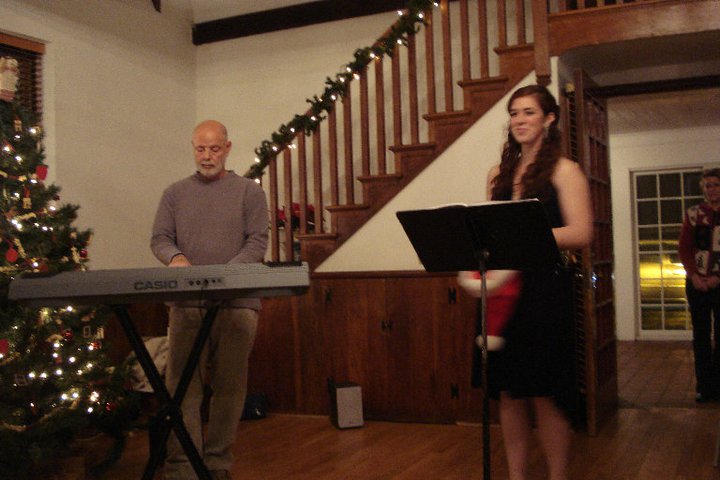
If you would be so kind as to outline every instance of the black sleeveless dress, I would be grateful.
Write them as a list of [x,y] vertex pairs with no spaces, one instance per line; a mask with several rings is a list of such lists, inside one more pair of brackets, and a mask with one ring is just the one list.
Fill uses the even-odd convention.
[[[488,352],[488,392],[491,398],[497,399],[502,390],[514,398],[541,397],[552,397],[557,405],[573,423],[578,421],[580,397],[575,374],[575,339],[573,323],[573,296],[572,273],[567,266],[559,264],[552,268],[544,270],[522,272],[523,286],[515,311],[509,320],[503,333],[505,345],[502,350]],[[552,228],[564,226],[555,189],[549,187],[543,203],[550,224]],[[481,354],[477,347],[473,372],[473,386],[481,386]],[[523,221],[519,218],[511,221]]]

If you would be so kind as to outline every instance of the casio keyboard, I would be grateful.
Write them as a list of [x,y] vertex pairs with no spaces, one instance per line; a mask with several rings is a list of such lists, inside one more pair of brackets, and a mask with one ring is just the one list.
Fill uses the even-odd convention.
[[[291,262],[286,263],[251,263],[195,266],[172,268],[119,269],[46,274],[26,273],[15,278],[10,284],[8,298],[29,306],[64,306],[70,304],[108,304],[113,309],[158,399],[157,430],[151,438],[149,458],[142,479],[151,480],[155,477],[155,471],[164,459],[167,440],[173,429],[198,478],[202,480],[213,480],[182,420],[181,405],[218,311],[225,301],[238,298],[254,298],[299,295],[305,293],[309,287],[308,263]],[[204,308],[204,316],[175,392],[169,392],[129,314],[128,304],[167,301],[199,301],[198,306]]]
[[118,269],[64,272],[54,274],[30,273],[22,274],[10,283],[8,298],[30,306],[62,306],[70,304],[116,304],[198,300],[205,301],[297,295],[304,293],[309,287],[308,264],[294,262],[277,264],[255,263],[208,265],[171,268],[166,267],[135,269]]

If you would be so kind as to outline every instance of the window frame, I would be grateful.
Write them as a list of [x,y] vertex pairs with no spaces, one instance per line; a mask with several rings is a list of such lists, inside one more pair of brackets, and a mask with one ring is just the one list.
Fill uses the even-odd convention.
[[[633,212],[633,247],[635,291],[636,295],[636,329],[639,339],[685,340],[692,338],[692,328],[687,301],[684,297],[684,273],[682,283],[683,303],[667,301],[665,295],[668,283],[679,280],[677,271],[671,272],[666,276],[663,269],[667,266],[663,259],[669,256],[679,260],[677,241],[668,249],[668,241],[663,239],[662,233],[664,228],[678,229],[678,237],[686,209],[702,200],[702,194],[698,184],[697,191],[691,191],[684,176],[697,176],[698,180],[702,171],[702,166],[683,166],[674,168],[650,169],[631,171],[631,197]],[[661,191],[661,175],[680,174],[680,195],[664,195]],[[641,255],[657,255],[659,260],[658,267],[659,277],[641,276]],[[680,200],[680,219],[676,222],[667,222],[663,221],[662,201],[671,201]],[[658,209],[656,223],[641,224],[639,208],[640,204],[654,202]],[[638,186],[638,177],[655,176],[655,196],[639,197]],[[643,281],[658,282],[660,302],[643,302]],[[643,308],[659,308],[660,320],[660,328],[644,328]],[[657,228],[657,249],[648,249],[641,246],[642,237],[640,233],[642,229],[648,229]],[[668,328],[668,311],[677,311],[679,306],[684,311],[684,328]],[[678,268],[673,261],[669,268]],[[644,288],[651,288],[648,284]]]

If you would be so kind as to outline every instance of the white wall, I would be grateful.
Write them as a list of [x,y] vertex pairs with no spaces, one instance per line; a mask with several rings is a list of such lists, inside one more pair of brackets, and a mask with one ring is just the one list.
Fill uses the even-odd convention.
[[[611,176],[613,215],[615,266],[615,296],[618,339],[633,340],[637,335],[637,286],[635,278],[635,269],[636,265],[633,250],[634,235],[632,220],[632,197],[631,172],[652,169],[687,167],[699,167],[720,162],[720,126],[666,131],[656,131],[622,135],[610,135]],[[687,338],[687,332],[678,332],[678,338]],[[669,338],[666,334],[663,338]]]
[[228,166],[242,174],[253,164],[255,156],[254,150],[282,124],[288,123],[295,114],[304,114],[310,106],[305,99],[324,93],[326,77],[334,78],[353,57],[354,50],[373,44],[397,18],[397,13],[382,14],[269,33],[197,46],[197,119],[212,117],[224,122],[234,143]]
[[66,0],[51,2],[40,0],[3,0],[0,9],[0,31],[46,42],[44,65],[44,101],[47,162],[50,167],[49,180],[62,187],[61,202],[80,204],[78,228],[92,228],[95,234],[90,249],[91,269],[158,266],[149,249],[149,240],[152,218],[162,190],[170,181],[192,172],[192,158],[189,146],[189,135],[195,121],[195,72],[190,20],[168,8],[161,14],[154,12],[151,2],[127,0]]

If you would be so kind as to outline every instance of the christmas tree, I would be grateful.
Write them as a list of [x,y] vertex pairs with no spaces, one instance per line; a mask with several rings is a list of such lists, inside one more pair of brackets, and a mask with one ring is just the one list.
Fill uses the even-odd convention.
[[28,272],[56,272],[86,269],[91,232],[72,227],[79,207],[59,202],[59,187],[45,184],[47,169],[42,142],[43,132],[31,113],[13,100],[15,82],[12,77],[13,60],[4,58],[0,62],[0,147],[0,473],[3,478],[28,478],[41,466],[51,464],[54,458],[68,454],[75,439],[90,432],[105,432],[117,439],[113,455],[118,456],[122,446],[122,434],[131,397],[124,389],[129,370],[128,366],[114,367],[109,360],[103,325],[108,315],[97,309],[69,306],[58,309],[25,307],[7,299],[8,287],[13,278]]

